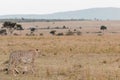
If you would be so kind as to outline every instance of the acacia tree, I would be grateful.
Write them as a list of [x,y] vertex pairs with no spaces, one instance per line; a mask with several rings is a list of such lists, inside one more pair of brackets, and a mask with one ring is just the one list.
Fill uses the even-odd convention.
[[16,23],[9,22],[5,22],[4,21],[3,26],[2,28],[6,28],[8,34],[12,34],[14,30]]
[[102,31],[107,30],[107,27],[103,25],[100,27],[100,30],[104,30]]
[[3,27],[1,28],[5,28],[7,32],[7,34],[12,34],[14,30],[23,30],[22,26],[19,24],[7,21],[3,23]]

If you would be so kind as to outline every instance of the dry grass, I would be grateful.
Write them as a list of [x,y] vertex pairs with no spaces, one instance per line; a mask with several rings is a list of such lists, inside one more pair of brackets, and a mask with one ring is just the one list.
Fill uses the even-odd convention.
[[101,36],[93,35],[85,35],[81,36],[60,36],[62,37],[54,36],[41,36],[43,37],[37,36],[10,36],[12,37],[6,36],[1,36],[0,39],[0,43],[1,41],[0,46],[1,44],[0,49],[1,49],[0,53],[2,54],[9,53],[9,51],[11,52],[13,50],[22,50],[26,49],[25,50],[38,48],[39,49],[43,51],[41,52],[45,52],[49,54],[76,54],[81,53],[79,54],[84,54],[97,53],[95,54],[104,53],[109,53],[107,54],[114,53],[119,53],[120,51],[120,36],[118,35],[105,35]]
[[[7,36],[1,36],[0,39],[0,64],[1,64],[7,60],[10,53],[11,52],[15,50],[24,50],[35,49],[37,48],[41,50],[42,54],[36,61],[36,66],[37,72],[36,70],[37,75],[26,74],[24,75],[19,75],[15,77],[10,75],[5,74],[5,72],[0,72],[0,79],[3,80],[119,80],[120,78],[120,64],[119,66],[120,60],[120,35],[105,35],[101,36],[93,35],[84,35],[80,36],[60,36],[62,37],[54,36]],[[3,67],[2,64],[0,67]]]
[[[4,63],[8,59],[10,52],[17,50],[21,50],[38,49],[42,52],[38,59],[36,61],[36,71],[37,75],[33,75],[29,74],[15,76],[9,75],[4,72],[0,72],[0,80],[119,80],[120,78],[120,53],[120,36],[119,31],[120,27],[120,21],[66,21],[62,22],[41,22],[21,23],[25,28],[26,28],[34,26],[43,27],[61,27],[64,25],[70,28],[71,30],[76,29],[82,32],[84,34],[80,36],[54,36],[46,35],[52,30],[40,30],[36,32],[38,34],[39,32],[44,34],[46,36],[0,36],[0,69],[4,68],[6,66],[1,63]],[[104,32],[105,34],[101,36],[101,33],[99,37],[97,32],[101,31],[99,29],[101,25],[106,25],[108,28],[108,30]],[[57,30],[57,32],[65,32],[69,30],[63,30],[59,29],[61,30]],[[29,31],[20,32],[25,35],[27,33],[29,33]],[[82,30],[77,28],[82,27]],[[91,34],[86,34],[86,32],[90,33]]]

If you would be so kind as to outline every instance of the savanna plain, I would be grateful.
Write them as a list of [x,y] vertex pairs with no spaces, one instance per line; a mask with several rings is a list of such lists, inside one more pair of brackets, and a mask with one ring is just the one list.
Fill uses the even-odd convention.
[[[23,27],[27,28],[30,26],[47,27],[51,27],[62,26],[64,25],[71,28],[70,29],[71,31],[75,29],[81,31],[82,35],[64,35],[60,36],[48,34],[52,30],[39,30],[35,33],[37,34],[41,33],[45,34],[41,36],[37,35],[33,36],[29,36],[23,35],[25,33],[30,31],[23,31],[23,32],[21,36],[15,36],[11,35],[7,36],[0,36],[0,69],[1,69],[7,66],[3,63],[9,59],[9,55],[12,51],[19,50],[30,50],[39,49],[40,51],[38,58],[37,57],[35,61],[36,75],[28,74],[22,74],[15,76],[6,74],[6,72],[2,71],[0,73],[0,80],[120,80],[120,32],[119,34],[120,28],[120,21],[67,21],[61,22],[42,22],[20,23],[24,26]],[[100,28],[101,24],[107,26],[107,30],[100,30]],[[64,30],[60,29],[57,31],[65,33],[68,30]],[[79,27],[83,27],[80,30]]]

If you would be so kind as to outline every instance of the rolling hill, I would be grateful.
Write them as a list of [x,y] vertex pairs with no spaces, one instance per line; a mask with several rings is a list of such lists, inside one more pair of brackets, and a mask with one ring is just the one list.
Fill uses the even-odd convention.
[[93,8],[81,10],[74,11],[60,12],[55,13],[51,14],[46,14],[40,15],[36,14],[38,15],[34,14],[27,14],[23,15],[25,14],[17,15],[4,15],[0,16],[0,19],[15,19],[15,18],[19,19],[23,18],[30,19],[96,19],[94,18],[98,19],[107,20],[107,19],[112,20],[120,20],[120,8],[114,8],[110,7],[108,8]]

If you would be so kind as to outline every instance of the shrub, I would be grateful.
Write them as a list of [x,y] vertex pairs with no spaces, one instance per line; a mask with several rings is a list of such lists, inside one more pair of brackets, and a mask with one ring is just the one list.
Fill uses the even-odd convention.
[[77,35],[81,35],[83,33],[79,31],[76,32]]
[[63,36],[65,34],[61,33],[58,33],[57,36]]
[[26,36],[35,36],[35,34],[31,33],[33,34],[30,34],[26,33]]
[[79,29],[82,29],[82,27],[79,27]]
[[7,35],[7,33],[6,29],[0,29],[0,35]]
[[75,32],[78,30],[74,29]]
[[50,30],[50,34],[55,35],[56,30],[52,30],[51,32]]
[[30,31],[33,32],[37,29],[34,28],[30,28]]
[[43,33],[38,34],[41,36],[43,36]]
[[67,29],[67,28],[64,24],[63,29]]
[[67,35],[74,35],[74,32],[73,32],[69,30],[66,34]]
[[96,35],[100,36],[104,36],[103,35],[102,33],[100,33]]
[[24,35],[29,36],[29,34],[27,33]]
[[20,35],[16,33],[12,34],[15,36],[19,36]]

